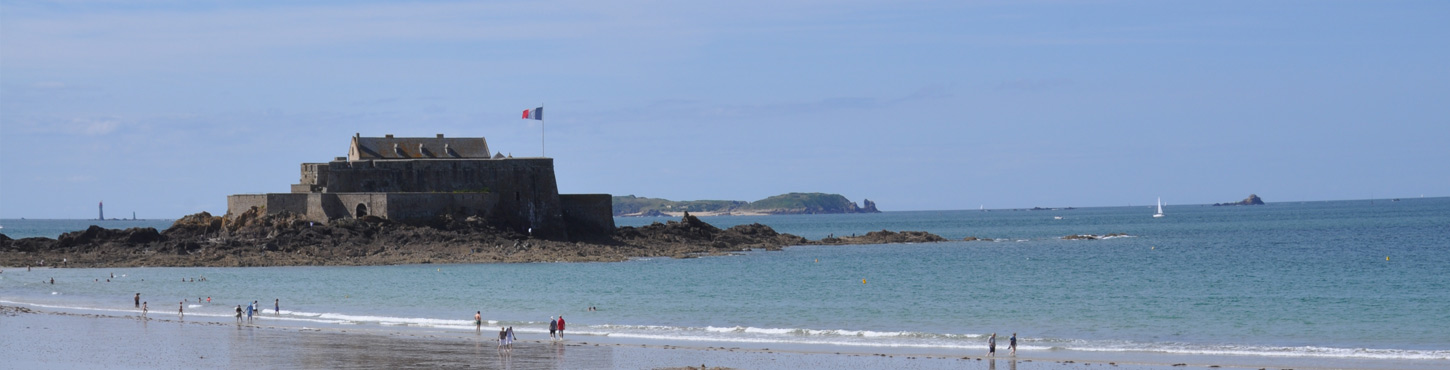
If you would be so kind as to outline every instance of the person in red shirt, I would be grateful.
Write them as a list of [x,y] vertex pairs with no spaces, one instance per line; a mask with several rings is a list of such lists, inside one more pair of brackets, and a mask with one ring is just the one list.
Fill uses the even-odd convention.
[[565,321],[563,317],[559,315],[558,322],[558,331],[559,339],[563,339],[565,327]]

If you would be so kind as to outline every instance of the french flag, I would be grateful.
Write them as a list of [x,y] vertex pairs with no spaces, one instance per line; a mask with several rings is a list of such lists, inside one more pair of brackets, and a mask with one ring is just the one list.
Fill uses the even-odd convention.
[[522,119],[526,119],[543,120],[543,107],[537,107],[539,108],[529,109],[523,110],[522,115]]

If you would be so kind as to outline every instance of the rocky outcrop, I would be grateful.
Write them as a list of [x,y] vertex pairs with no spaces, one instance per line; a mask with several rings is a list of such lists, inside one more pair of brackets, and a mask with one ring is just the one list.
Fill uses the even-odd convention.
[[858,213],[882,213],[877,208],[875,203],[868,199],[863,199],[862,205],[858,211]]
[[661,256],[682,258],[730,253],[754,249],[775,250],[794,245],[821,244],[875,244],[946,241],[939,236],[919,231],[890,232],[885,230],[858,236],[812,241],[799,236],[780,233],[760,223],[721,229],[687,214],[679,220],[636,227],[619,227],[609,237],[584,241],[555,241],[533,238],[515,231],[495,229],[476,216],[460,220],[444,215],[426,224],[402,224],[373,216],[322,223],[307,221],[300,215],[284,212],[267,216],[256,208],[228,217],[217,217],[204,212],[183,217],[162,233],[153,228],[109,229],[94,226],[85,230],[63,234],[58,239],[38,238],[11,239],[0,233],[0,266],[32,266],[38,261],[68,261],[67,267],[148,266],[277,266],[300,265],[374,265],[397,264],[584,261],[619,261],[631,258]]
[[1212,206],[1228,206],[1251,205],[1264,205],[1265,203],[1256,194],[1252,194],[1247,198],[1238,202],[1224,203],[1216,203]]
[[948,240],[940,236],[923,231],[908,231],[894,232],[886,230],[873,231],[861,236],[845,236],[837,237],[833,235],[811,244],[829,245],[836,244],[886,244],[939,242]]

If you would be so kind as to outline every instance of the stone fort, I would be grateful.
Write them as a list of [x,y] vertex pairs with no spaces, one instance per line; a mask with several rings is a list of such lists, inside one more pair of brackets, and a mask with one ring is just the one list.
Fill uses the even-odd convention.
[[237,215],[254,207],[268,214],[290,212],[318,222],[347,218],[374,216],[407,223],[425,223],[444,215],[460,219],[477,216],[491,226],[554,240],[584,239],[611,233],[615,229],[610,194],[558,194],[552,157],[506,157],[500,153],[491,155],[485,138],[446,138],[441,133],[434,137],[361,137],[359,133],[353,137],[346,157],[338,157],[328,163],[302,163],[300,184],[291,185],[291,193],[241,194],[228,196],[228,215]]

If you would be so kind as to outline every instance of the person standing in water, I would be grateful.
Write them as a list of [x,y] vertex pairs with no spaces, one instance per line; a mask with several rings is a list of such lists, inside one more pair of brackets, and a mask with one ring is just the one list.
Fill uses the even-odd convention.
[[246,309],[246,316],[247,322],[251,322],[252,320],[253,313],[254,309],[253,310],[253,305],[248,305]]
[[994,333],[993,332],[989,338],[988,344],[989,346],[988,356],[995,356],[995,342],[996,334]]
[[1014,357],[1017,347],[1017,340],[1015,331],[1009,339],[1009,343],[1010,355]]
[[185,302],[183,301],[179,303],[179,308],[178,312],[179,316],[184,317],[184,310]]
[[134,298],[135,305],[138,309],[140,306],[140,293],[136,293],[136,294]]
[[560,340],[563,340],[564,338],[565,323],[565,319],[564,319],[561,314],[558,319],[558,335]]
[[274,315],[280,315],[280,299],[278,298],[279,299],[274,299]]
[[242,320],[242,316],[243,312],[241,305],[236,306],[236,315],[235,313],[236,320],[239,324]]
[[551,317],[551,320],[549,326],[549,332],[551,340],[555,340],[558,327],[558,321],[555,317]]
[[475,317],[474,317],[476,329],[481,329],[481,311],[476,311]]
[[505,328],[501,327],[499,332],[498,335],[498,347],[502,348],[506,339],[506,333]]
[[512,348],[512,344],[516,339],[514,332],[511,326],[506,329],[506,334],[507,340],[506,340],[508,348],[510,349]]
[[148,311],[147,302],[143,302],[142,305],[142,309],[143,315],[147,313]]

